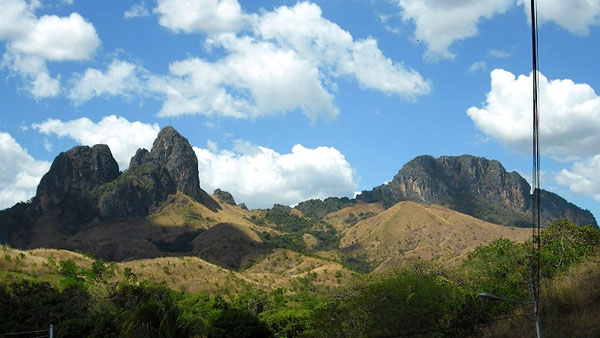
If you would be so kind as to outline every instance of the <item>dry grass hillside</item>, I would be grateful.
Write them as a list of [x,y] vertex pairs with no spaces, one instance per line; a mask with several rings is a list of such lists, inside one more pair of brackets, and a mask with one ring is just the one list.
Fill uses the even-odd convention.
[[[257,225],[249,221],[250,217],[265,213],[259,210],[247,210],[243,209],[238,206],[231,205],[221,201],[216,196],[212,196],[221,208],[214,211],[179,191],[175,195],[171,197],[167,205],[151,214],[148,218],[153,224],[163,226],[179,226],[188,225],[207,229],[219,223],[230,223],[238,224],[254,231],[269,231],[269,228],[265,228]],[[255,237],[259,241],[258,236]]]
[[[339,264],[323,259],[305,256],[288,250],[276,249],[250,269],[242,272],[238,272],[226,269],[197,257],[166,257],[119,262],[107,263],[108,268],[114,272],[113,276],[107,277],[107,282],[117,282],[125,279],[126,271],[130,272],[129,276],[130,280],[164,283],[174,290],[196,293],[202,291],[213,292],[225,290],[234,294],[246,290],[250,287],[264,289],[284,288],[292,289],[304,279],[316,285],[329,286],[339,286],[351,277],[352,273]],[[89,269],[95,260],[85,255],[65,250],[48,249],[20,250],[3,245],[0,260],[0,281],[23,279],[41,280],[56,284],[63,278],[59,275],[60,261],[73,260],[79,269]]]
[[[543,280],[542,287],[540,291],[540,321],[541,333],[543,337],[584,337],[595,338],[600,337],[600,257],[596,256],[579,265],[575,266],[552,280]],[[530,307],[516,309],[514,314],[504,319],[490,323],[484,332],[484,337],[503,337],[520,338],[535,336],[535,323],[530,316],[522,316],[523,313],[531,311]]]
[[366,203],[362,201],[358,201],[353,205],[328,214],[323,220],[333,225],[340,234],[349,229],[362,219],[365,219],[371,217],[384,211],[381,203]]
[[250,268],[243,272],[243,275],[259,283],[268,282],[271,287],[276,286],[293,287],[292,283],[300,278],[308,280],[317,285],[331,286],[329,287],[339,286],[349,280],[353,274],[339,263],[315,257],[310,257],[285,249],[276,249],[272,253]]
[[[221,260],[210,260],[214,255],[202,246],[195,245],[193,241],[200,235],[211,237],[210,248],[217,248],[228,239],[213,235],[221,231],[208,231],[213,227],[223,224],[230,224],[246,241],[238,242],[245,246],[248,242],[261,244],[262,240],[256,232],[275,232],[271,228],[259,226],[249,221],[252,217],[262,216],[263,210],[247,210],[217,200],[219,208],[210,209],[179,191],[170,197],[165,206],[145,218],[109,221],[96,219],[86,224],[67,229],[69,225],[63,221],[59,212],[51,211],[36,221],[27,237],[17,242],[14,246],[26,249],[43,248],[59,248],[88,253],[92,253],[96,257],[112,261],[119,261],[170,256],[197,255],[197,250],[210,254],[200,256],[218,264]],[[237,250],[229,244],[229,250],[234,253],[249,251],[243,249]],[[255,254],[249,253],[250,259],[258,259]],[[239,264],[221,266],[240,268]],[[200,237],[196,242],[203,242]],[[241,259],[243,265],[247,260]]]
[[398,204],[375,216],[363,220],[347,231],[340,241],[340,247],[345,254],[366,257],[367,262],[381,270],[408,262],[419,260],[437,260],[452,264],[459,261],[475,248],[500,238],[505,238],[515,241],[525,241],[530,235],[529,229],[506,227],[486,222],[464,214],[436,205],[426,205],[405,201]]

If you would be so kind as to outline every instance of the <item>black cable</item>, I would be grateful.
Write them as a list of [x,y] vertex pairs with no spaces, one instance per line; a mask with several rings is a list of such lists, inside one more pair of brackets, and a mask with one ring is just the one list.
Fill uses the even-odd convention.
[[531,271],[531,280],[532,294],[537,324],[537,334],[539,337],[539,301],[541,281],[541,261],[540,257],[541,243],[541,230],[540,207],[541,198],[540,195],[540,158],[539,135],[538,85],[538,57],[537,18],[536,16],[537,8],[535,0],[531,0],[530,7],[531,15],[532,53],[532,60],[533,70],[532,74],[533,84],[533,155],[532,181],[533,185],[532,208],[532,248]]
[[46,332],[49,330],[47,329],[43,330],[41,330],[29,331],[20,332],[4,333],[0,334],[0,337],[9,336],[21,335],[39,333]]

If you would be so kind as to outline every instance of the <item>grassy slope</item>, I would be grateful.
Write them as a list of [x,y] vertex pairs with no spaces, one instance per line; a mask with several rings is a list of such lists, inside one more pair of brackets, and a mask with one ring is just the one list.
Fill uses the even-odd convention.
[[[299,278],[309,279],[314,285],[338,286],[347,281],[352,273],[336,263],[318,258],[305,256],[288,250],[279,249],[274,251],[250,269],[239,272],[228,270],[196,257],[165,257],[114,263],[116,276],[108,278],[108,282],[117,282],[124,279],[123,273],[127,267],[135,274],[138,281],[144,280],[167,284],[171,289],[192,292],[206,291],[213,292],[226,289],[230,292],[235,293],[245,290],[250,286],[261,289],[288,288],[299,282]],[[26,278],[57,283],[61,278],[59,271],[60,261],[72,259],[80,269],[89,269],[95,260],[84,255],[65,250],[47,249],[38,249],[24,251],[3,246],[0,258],[0,280],[8,280]]]
[[[575,266],[552,280],[543,281],[540,299],[540,322],[542,337],[584,337],[595,338],[600,336],[600,257],[596,256],[589,259],[579,265]],[[510,318],[499,320],[489,325],[485,331],[485,337],[535,337],[535,322],[528,317],[518,316],[513,317],[509,316]],[[522,309],[518,309],[514,315],[532,311],[531,307],[526,306]]]
[[450,264],[455,263],[461,260],[476,247],[500,238],[506,238],[516,241],[525,241],[531,233],[526,229],[512,228],[489,223],[461,213],[436,205],[425,205],[407,201],[398,204],[377,215],[361,221],[346,232],[340,242],[340,246],[345,253],[352,254],[361,253],[367,255],[367,260],[383,269],[398,265],[408,261],[436,259]]

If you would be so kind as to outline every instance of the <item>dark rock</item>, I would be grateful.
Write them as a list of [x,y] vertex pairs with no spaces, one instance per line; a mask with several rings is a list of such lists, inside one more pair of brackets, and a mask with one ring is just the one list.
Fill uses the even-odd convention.
[[37,189],[36,199],[43,211],[47,211],[70,198],[88,194],[93,189],[103,184],[113,180],[119,176],[119,170],[117,162],[114,159],[107,145],[96,145],[91,148],[87,146],[81,146],[75,147],[68,151],[59,154],[53,162],[49,171],[43,176]]
[[151,152],[152,157],[160,163],[164,165],[179,190],[198,201],[200,201],[201,197],[197,157],[187,139],[179,134],[173,127],[167,126],[161,130],[153,144]]
[[567,201],[560,196],[542,189],[540,195],[541,206],[540,217],[542,221],[542,225],[549,221],[554,221],[566,218],[572,222],[579,225],[586,225],[591,224],[597,226],[595,218],[588,210],[583,210],[577,206]]
[[231,205],[236,205],[234,198],[231,193],[222,190],[217,188],[217,189],[214,190],[213,195],[214,195],[219,199],[224,202]]
[[141,165],[152,162],[152,157],[148,150],[141,148],[136,151],[135,155],[131,158],[130,162],[129,169],[134,168]]
[[[500,162],[470,155],[456,156],[443,156],[436,159],[430,156],[420,156],[405,164],[389,183],[377,187],[370,191],[363,191],[356,199],[368,202],[382,202],[385,209],[401,201],[407,200],[423,203],[440,204],[461,212],[492,222],[505,225],[528,226],[531,222],[531,203],[530,186],[525,179],[515,172],[507,172]],[[546,205],[542,218],[542,222],[567,217],[574,221],[578,220],[584,224],[597,224],[592,214],[568,203],[553,193],[544,192],[542,206]],[[548,205],[545,200],[553,202]]]
[[245,203],[242,203],[238,205],[241,209],[246,210],[248,210],[248,208]]
[[[141,164],[137,164],[130,168],[115,181],[110,183],[106,189],[101,195],[98,203],[101,216],[107,220],[145,217],[153,211],[161,206],[167,199],[169,195],[176,193],[177,188],[176,184],[165,167],[160,165],[155,160]],[[135,158],[141,151],[137,151]]]
[[145,217],[165,203],[170,195],[175,194],[178,189],[215,212],[221,206],[199,187],[198,165],[197,158],[189,142],[172,127],[165,127],[158,135],[151,152],[144,149],[138,149],[130,161],[130,167],[119,179],[105,186],[99,200],[100,215],[107,220],[116,219],[139,218]]

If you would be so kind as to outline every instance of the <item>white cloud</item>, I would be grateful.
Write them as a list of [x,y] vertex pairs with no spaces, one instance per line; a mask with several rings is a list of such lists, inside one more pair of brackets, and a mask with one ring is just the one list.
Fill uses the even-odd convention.
[[210,33],[233,32],[237,32],[244,24],[244,16],[237,0],[158,0],[157,7],[152,11],[159,16],[159,24],[175,32],[183,32],[187,33],[198,32]]
[[60,90],[60,78],[51,78],[48,74],[44,72],[39,72],[31,82],[31,86],[29,89],[32,95],[37,98],[50,97],[56,96]]
[[128,97],[133,94],[141,92],[144,85],[140,79],[141,75],[144,71],[141,67],[125,61],[117,60],[113,60],[104,73],[101,71],[93,68],[87,69],[83,75],[77,75],[73,80],[73,86],[70,91],[68,97],[77,104],[85,102],[96,96],[116,96],[118,95]]
[[90,58],[100,43],[94,27],[91,23],[86,22],[78,13],[73,13],[67,17],[60,17],[53,15],[45,15],[38,19],[31,28],[17,39],[11,41],[9,45],[10,49],[23,54],[38,57],[44,60],[54,61],[75,60],[84,60]]
[[511,54],[505,50],[491,49],[489,50],[488,51],[488,55],[492,57],[499,58],[507,58],[511,57]]
[[[600,100],[591,86],[584,83],[576,83],[568,79],[549,80],[540,73],[539,82],[540,142],[542,146],[541,151],[554,157],[559,160],[572,160],[580,156],[597,154],[600,147]],[[491,88],[486,97],[486,101],[481,108],[474,107],[468,108],[467,113],[482,132],[494,138],[503,144],[521,152],[526,152],[531,150],[532,106],[532,77],[523,75],[517,77],[506,70],[496,69],[491,72]]]
[[571,191],[580,194],[588,195],[593,197],[600,202],[600,155],[596,155],[574,163],[571,170],[563,169],[556,177],[557,182],[564,185],[568,185]]
[[124,17],[130,19],[128,18],[145,17],[150,15],[150,14],[149,10],[148,10],[144,1],[141,2],[137,4],[133,4],[131,8],[128,10],[124,12]]
[[413,23],[415,27],[414,38],[426,42],[428,49],[427,56],[431,58],[441,57],[446,58],[452,58],[456,55],[449,50],[451,45],[456,41],[475,36],[478,32],[477,26],[482,19],[489,19],[495,15],[503,13],[513,4],[513,0],[469,0],[451,1],[429,0],[397,0],[402,12],[402,18],[405,23]]
[[147,124],[137,121],[131,122],[124,118],[111,115],[103,118],[100,122],[96,123],[87,118],[82,118],[65,122],[57,119],[49,119],[42,123],[32,125],[32,128],[46,135],[55,135],[59,137],[68,137],[73,139],[83,145],[108,144],[113,156],[118,163],[121,170],[128,168],[130,159],[135,153],[138,148],[142,148],[151,149],[154,140],[158,134],[160,127],[156,124]]
[[430,92],[431,86],[419,73],[384,56],[374,39],[370,38],[355,41],[349,33],[323,17],[320,8],[314,4],[302,2],[292,7],[282,6],[271,12],[247,15],[252,31],[237,35],[234,31],[210,36],[206,43],[207,48],[220,47],[226,52],[223,58],[211,62],[193,57],[170,64],[168,76],[153,77],[148,87],[166,97],[159,115],[168,116],[187,114],[219,115],[240,118],[252,118],[299,109],[314,122],[322,115],[332,119],[338,115],[338,108],[334,105],[334,92],[337,78],[351,76],[364,88],[373,89],[389,95],[397,95],[410,100]]
[[27,150],[21,147],[11,135],[7,133],[0,132],[0,209],[8,208],[18,202],[27,200],[35,195],[37,186],[42,176],[50,169],[50,162],[36,160],[32,156],[28,154]]
[[[551,21],[573,34],[580,35],[588,35],[590,27],[600,24],[600,1],[596,0],[571,0],[567,1],[561,0],[539,0],[537,6],[537,19],[540,24]],[[518,0],[519,5],[523,5],[528,18],[530,18],[530,1],[526,0]]]
[[27,89],[35,98],[55,96],[59,93],[60,85],[59,76],[51,77],[46,66],[46,61],[65,61],[84,60],[91,57],[99,45],[100,41],[92,24],[86,21],[77,13],[73,13],[66,17],[60,17],[53,15],[45,15],[39,18],[35,15],[35,11],[41,4],[37,1],[26,2],[23,0],[3,0],[0,15],[0,40],[5,40],[5,52],[2,58],[1,66],[19,74],[28,85]]
[[199,162],[200,182],[202,188],[210,192],[217,188],[231,192],[238,202],[242,202],[253,208],[265,208],[270,207],[275,203],[293,205],[305,200],[313,198],[324,198],[332,196],[352,196],[356,187],[354,171],[343,155],[337,149],[330,147],[305,148],[301,145],[295,145],[292,149],[291,153],[281,154],[272,149],[253,145],[239,140],[233,150],[216,151],[194,147]]
[[220,115],[241,118],[253,118],[293,110],[299,108],[314,121],[321,114],[332,117],[337,116],[337,111],[332,102],[334,97],[324,89],[320,81],[318,70],[292,50],[281,49],[268,42],[260,42],[248,37],[238,38],[232,35],[220,36],[219,42],[231,53],[226,57],[213,63],[196,58],[176,62],[170,65],[170,77],[155,78],[151,83],[151,88],[164,94],[166,98],[160,113],[161,117],[186,114]]
[[334,23],[324,18],[321,10],[317,5],[306,2],[301,2],[292,7],[282,6],[271,12],[267,12],[258,17],[254,16],[254,31],[264,39],[269,40],[274,39],[283,47],[293,48],[301,56],[319,67],[320,71],[332,77],[348,75],[355,77],[359,84],[364,87],[377,90],[389,94],[396,94],[404,97],[411,98],[427,94],[431,91],[430,84],[423,79],[419,73],[385,57],[374,39],[370,38],[359,40],[354,40],[350,33],[344,30]]
[[485,71],[487,68],[486,62],[484,61],[476,61],[469,67],[469,71],[472,72],[481,71]]

